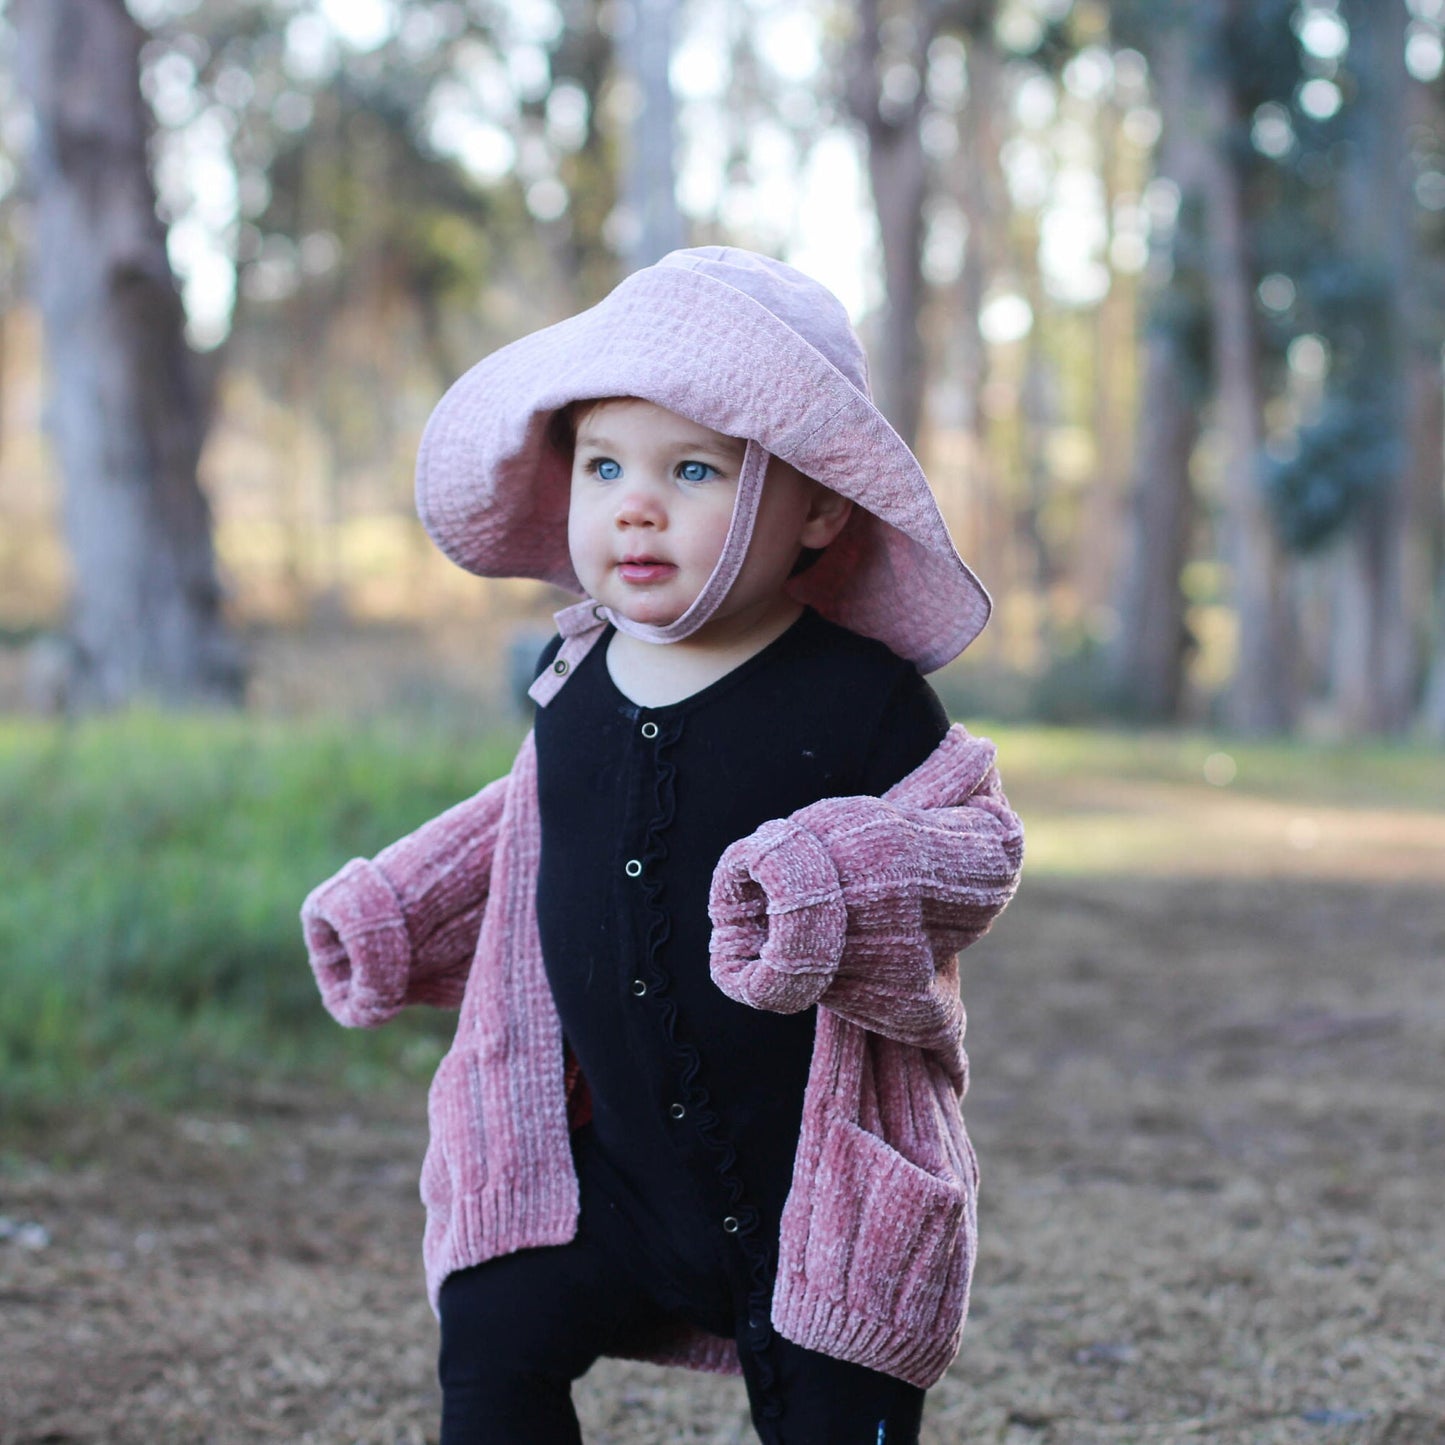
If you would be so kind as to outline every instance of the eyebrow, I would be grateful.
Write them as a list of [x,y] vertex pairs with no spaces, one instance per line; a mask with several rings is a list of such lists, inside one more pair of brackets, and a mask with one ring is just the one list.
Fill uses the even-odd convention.
[[[687,452],[704,452],[730,462],[740,457],[746,449],[746,442],[739,439],[731,447],[705,439],[682,439],[677,445],[677,450]],[[602,434],[580,431],[576,443],[579,448],[584,447],[596,449],[615,449],[618,445],[613,439]]]

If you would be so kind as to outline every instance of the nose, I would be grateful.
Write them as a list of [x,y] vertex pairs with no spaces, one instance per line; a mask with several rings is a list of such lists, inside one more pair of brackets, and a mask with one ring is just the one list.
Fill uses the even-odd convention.
[[631,483],[617,499],[614,521],[618,529],[645,527],[659,530],[666,527],[666,510],[657,489],[643,481],[638,480]]

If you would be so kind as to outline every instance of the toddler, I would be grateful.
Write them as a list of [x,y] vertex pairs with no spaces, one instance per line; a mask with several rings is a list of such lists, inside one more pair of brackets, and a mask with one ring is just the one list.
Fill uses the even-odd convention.
[[916,460],[870,401],[863,353],[836,298],[794,269],[742,250],[681,250],[630,277],[595,308],[503,348],[459,379],[435,410],[421,445],[417,489],[421,520],[451,559],[479,575],[539,577],[585,597],[561,612],[531,692],[539,710],[510,774],[369,860],[354,860],[306,899],[302,920],[324,1002],[341,1023],[374,1026],[412,1002],[460,1007],[457,1035],[429,1091],[430,1141],[422,1171],[427,1283],[440,1320],[444,1445],[577,1445],[570,1384],[605,1354],[742,1373],[758,1438],[770,1445],[903,1445],[918,1438],[924,1396],[958,1351],[974,1257],[976,1166],[959,1110],[967,1079],[956,954],[985,931],[1016,888],[1022,843],[985,743],[950,725],[922,674],[957,656],[986,623],[989,600],[954,548]]

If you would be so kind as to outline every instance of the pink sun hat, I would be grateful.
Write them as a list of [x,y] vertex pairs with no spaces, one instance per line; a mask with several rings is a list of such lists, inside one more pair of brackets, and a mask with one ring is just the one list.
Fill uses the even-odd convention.
[[437,404],[422,438],[416,475],[417,512],[435,543],[458,565],[481,576],[534,578],[582,594],[566,545],[571,462],[547,440],[547,420],[570,402],[603,397],[639,397],[726,435],[750,441],[755,473],[763,450],[856,503],[848,523],[814,565],[788,582],[788,593],[838,624],[881,641],[928,673],[957,657],[981,631],[992,607],[985,589],[958,555],[918,461],[870,399],[865,355],[841,303],[824,286],[784,263],[741,249],[715,246],[676,251],[625,279],[598,305],[492,352],[457,380]]

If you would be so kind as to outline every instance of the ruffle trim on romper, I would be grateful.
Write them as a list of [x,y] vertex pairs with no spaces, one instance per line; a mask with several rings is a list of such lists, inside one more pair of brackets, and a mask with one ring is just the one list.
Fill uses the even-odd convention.
[[[661,888],[655,868],[647,867],[642,874],[642,892],[648,915],[644,975],[649,990],[657,998],[666,1039],[677,1069],[684,1107],[710,1158],[738,1229],[735,1236],[746,1262],[748,1280],[746,1344],[756,1360],[759,1412],[769,1420],[780,1417],[783,1405],[776,1392],[776,1373],[771,1355],[774,1333],[771,1323],[773,1272],[768,1245],[759,1235],[759,1211],[747,1199],[744,1183],[736,1171],[738,1154],[702,1078],[702,1058],[697,1048],[678,1035],[678,1009],[671,990],[672,976],[658,960],[671,932],[671,919],[661,900]],[[644,856],[651,862],[665,860],[668,855],[666,836],[676,813],[676,766],[668,754],[683,734],[681,717],[658,725],[654,811],[645,838]]]

